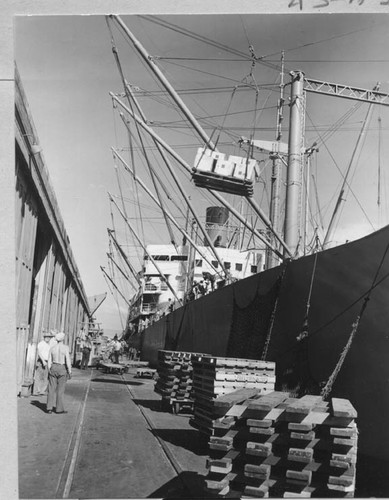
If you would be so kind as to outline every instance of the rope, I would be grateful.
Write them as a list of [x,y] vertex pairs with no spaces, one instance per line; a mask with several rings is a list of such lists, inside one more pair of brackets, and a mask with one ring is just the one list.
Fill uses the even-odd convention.
[[385,250],[382,258],[375,275],[371,286],[362,304],[360,312],[355,321],[352,325],[352,329],[347,343],[343,350],[339,359],[333,371],[322,390],[321,395],[323,399],[327,399],[332,390],[333,386],[342,367],[344,362],[347,355],[350,350],[353,340],[356,334],[362,317],[364,313],[372,291],[375,286],[376,281],[384,261],[387,253],[389,249],[389,242]]

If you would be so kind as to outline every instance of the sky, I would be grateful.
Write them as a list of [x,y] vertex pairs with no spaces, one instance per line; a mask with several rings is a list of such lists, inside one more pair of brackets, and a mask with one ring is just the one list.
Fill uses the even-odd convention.
[[[122,331],[127,309],[126,303],[113,289],[109,289],[99,266],[108,268],[107,255],[109,248],[107,228],[115,228],[117,237],[138,271],[140,250],[135,246],[121,217],[109,202],[107,192],[112,193],[120,206],[124,206],[130,222],[148,243],[168,243],[169,239],[161,215],[144,193],[138,192],[119,162],[114,162],[111,147],[117,148],[127,162],[137,164],[137,173],[151,185],[139,147],[132,157],[129,151],[127,130],[113,106],[108,92],[123,93],[122,81],[111,49],[111,33],[104,16],[30,16],[17,18],[15,25],[15,57],[37,131],[40,144],[70,240],[71,246],[88,296],[108,292],[107,298],[95,315],[105,330]],[[236,142],[240,134],[273,141],[275,135],[275,107],[278,97],[279,71],[281,51],[285,50],[285,82],[289,82],[289,70],[303,70],[307,78],[371,89],[379,81],[383,92],[389,92],[389,63],[388,16],[375,14],[261,15],[166,16],[157,18],[175,24],[174,30],[137,16],[122,16],[123,21],[147,49],[174,87],[182,92],[183,100],[210,134],[216,137],[222,125],[228,133],[221,132],[218,147],[230,154],[242,154]],[[345,171],[352,155],[368,105],[364,103],[334,134],[329,128],[354,106],[354,101],[321,95],[307,94],[307,104],[305,145],[309,146],[319,139],[323,139],[312,166],[321,208],[320,215],[314,207],[317,199],[312,185],[310,201],[316,221],[328,225]],[[346,198],[333,243],[341,243],[364,235],[388,223],[387,195],[389,179],[386,160],[389,156],[388,126],[389,112],[387,107],[375,105],[362,153],[358,157],[358,168],[352,170],[352,191]],[[204,144],[172,107],[166,107],[166,96],[160,93],[138,98],[143,110],[157,132],[192,166],[197,149]],[[158,90],[154,79],[121,32],[111,22],[111,28],[127,82],[149,91]],[[175,186],[147,138],[150,159],[168,187],[172,199],[167,202],[181,224],[185,224],[186,209]],[[215,204],[205,193],[195,188],[174,162],[180,181],[203,221],[206,206]],[[256,201],[266,206],[269,194],[270,161],[259,154],[262,181],[255,188]],[[134,291],[116,271],[116,283],[127,298]],[[253,67],[250,60],[250,44],[256,55],[274,67],[257,62]],[[207,39],[208,43],[178,32],[178,26]],[[282,140],[286,142],[288,134],[288,110],[286,106]],[[377,205],[379,164],[381,168],[381,206]],[[229,50],[210,44],[211,40],[245,54],[246,58]],[[142,208],[143,226],[138,223],[138,203]],[[237,208],[240,201],[230,196],[230,200]],[[244,88],[244,82],[252,84],[252,89]],[[286,104],[290,90],[285,87]]]

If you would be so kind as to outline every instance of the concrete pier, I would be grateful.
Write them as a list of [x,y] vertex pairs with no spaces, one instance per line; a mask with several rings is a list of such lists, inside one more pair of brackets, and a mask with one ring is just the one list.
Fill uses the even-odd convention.
[[206,473],[207,437],[200,434],[189,425],[189,416],[172,414],[161,410],[160,396],[154,392],[154,380],[136,378],[136,368],[132,368],[125,375],[105,374],[95,368],[84,371],[74,369],[72,379],[67,382],[65,396],[66,414],[46,414],[46,396],[19,398],[19,498],[162,498],[204,498],[203,480]]

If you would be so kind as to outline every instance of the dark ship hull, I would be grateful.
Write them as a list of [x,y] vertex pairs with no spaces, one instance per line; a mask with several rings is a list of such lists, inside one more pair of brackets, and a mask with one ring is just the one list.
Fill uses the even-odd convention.
[[[142,334],[142,358],[156,365],[158,349],[169,349],[208,353],[214,355],[260,359],[267,346],[266,359],[277,362],[277,389],[286,389],[300,393],[319,393],[333,372],[349,340],[353,327],[356,332],[341,369],[332,387],[331,397],[348,398],[358,410],[359,450],[362,454],[382,460],[389,460],[389,306],[389,225],[365,238],[334,248],[289,262],[228,286],[190,303],[171,313],[149,327]],[[309,335],[299,342],[297,338],[305,329]],[[309,297],[308,326],[304,325]],[[362,312],[358,327],[353,326]]]

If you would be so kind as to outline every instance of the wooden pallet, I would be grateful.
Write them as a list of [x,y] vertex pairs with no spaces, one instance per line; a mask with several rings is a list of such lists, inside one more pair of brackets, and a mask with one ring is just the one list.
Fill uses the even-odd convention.
[[99,367],[100,365],[103,369],[104,373],[111,373],[122,374],[128,371],[128,369],[126,365],[112,363],[104,362],[100,362]]
[[156,373],[156,369],[154,369],[146,367],[142,367],[138,368],[136,373],[136,377],[141,378],[153,378]]
[[171,398],[170,401],[171,408],[173,413],[175,414],[182,413],[192,413],[193,411],[194,404],[194,400],[189,398],[179,399],[175,398]]

